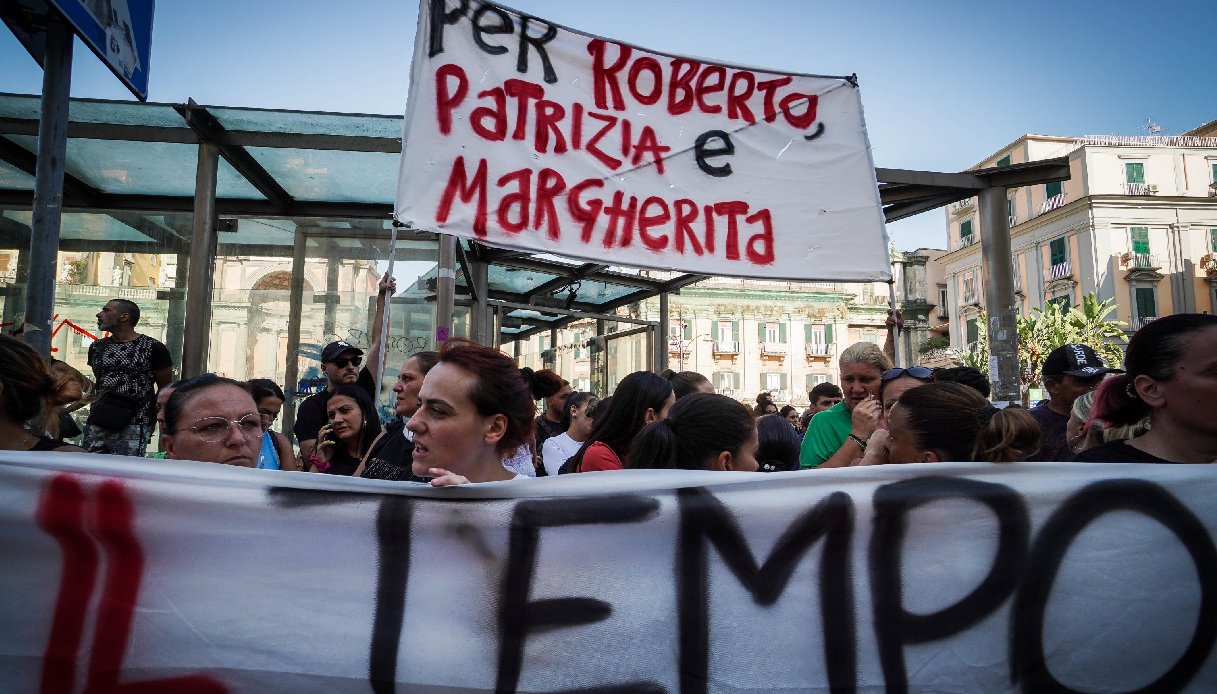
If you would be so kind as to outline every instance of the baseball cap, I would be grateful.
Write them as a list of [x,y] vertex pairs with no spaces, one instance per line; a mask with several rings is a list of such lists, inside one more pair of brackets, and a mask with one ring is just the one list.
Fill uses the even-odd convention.
[[330,362],[345,352],[350,351],[354,351],[357,355],[361,356],[365,353],[361,349],[352,345],[345,341],[340,340],[329,343],[325,346],[321,353],[321,363]]
[[1083,378],[1091,378],[1110,373],[1124,373],[1119,369],[1106,367],[1092,348],[1086,345],[1070,343],[1061,346],[1053,350],[1043,362],[1042,373],[1047,376],[1058,375],[1068,375]]

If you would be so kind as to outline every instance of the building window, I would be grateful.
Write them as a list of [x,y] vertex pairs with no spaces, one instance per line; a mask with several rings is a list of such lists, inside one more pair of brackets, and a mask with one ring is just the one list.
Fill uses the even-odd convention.
[[1012,222],[1015,218],[1015,200],[1012,196],[1007,199],[1007,215]]
[[1051,182],[1046,184],[1045,185],[1045,195],[1046,199],[1050,199],[1062,193],[1062,182]]
[[810,392],[817,385],[828,382],[829,376],[826,374],[821,374],[813,373],[806,376],[806,389]]
[[874,344],[878,344],[878,331],[874,329],[864,329],[862,336],[862,341]]
[[1147,227],[1130,227],[1131,244],[1133,253],[1137,255],[1145,255],[1149,254],[1149,236]]
[[809,345],[825,345],[829,342],[826,339],[826,326],[822,325],[808,325],[808,330],[805,336],[806,340]]
[[714,373],[714,385],[717,392],[722,393],[725,391],[733,391],[737,386],[737,373],[728,371],[723,371]]
[[1125,162],[1125,171],[1126,183],[1131,183],[1141,184],[1145,182],[1144,175],[1144,162]]
[[1053,239],[1050,243],[1050,264],[1054,266],[1059,265],[1068,261],[1068,246],[1064,237]]
[[1062,312],[1067,312],[1071,307],[1070,295],[1063,295],[1049,299],[1047,303],[1059,306]]
[[962,241],[966,241],[971,239],[973,232],[973,227],[972,220],[969,219],[961,222],[959,232],[961,242]]
[[874,303],[874,299],[876,295],[875,285],[871,283],[867,283],[862,286],[862,298],[865,303]]
[[1134,294],[1136,313],[1136,317],[1143,320],[1157,318],[1156,300],[1155,289],[1151,287],[1134,287]]
[[965,324],[966,343],[969,347],[979,341],[979,332],[977,319],[973,318],[967,320]]
[[766,390],[772,392],[785,390],[785,381],[787,374],[780,372],[770,372],[762,374],[762,390]]
[[969,271],[964,274],[963,281],[963,290],[965,297],[969,297],[976,294],[976,279],[974,271]]
[[1217,228],[1209,229],[1210,241],[1210,252],[1217,253]]
[[721,342],[735,342],[734,331],[734,322],[727,320],[719,320],[717,324],[717,340]]
[[1005,167],[1010,166],[1011,162],[1011,155],[1007,154],[997,160],[996,165],[998,167]]
[[780,330],[779,323],[773,322],[767,322],[763,324],[763,341],[769,343],[776,343],[781,342],[780,337]]

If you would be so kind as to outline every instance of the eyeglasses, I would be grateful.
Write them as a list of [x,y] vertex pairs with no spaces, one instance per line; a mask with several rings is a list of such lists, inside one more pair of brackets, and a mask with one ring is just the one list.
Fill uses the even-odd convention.
[[330,361],[339,368],[346,368],[349,364],[358,367],[362,361],[362,357],[358,356],[348,358],[337,358]]
[[[222,417],[208,417],[197,420],[188,427],[203,443],[218,443],[226,439],[229,434],[231,427],[235,426],[242,435],[251,440],[262,435],[264,431],[266,416],[258,413],[249,413],[237,420],[228,420]],[[179,433],[183,429],[179,429],[173,433]]]
[[915,366],[907,368],[893,368],[882,373],[881,377],[881,381],[889,381],[905,375],[920,380],[933,380],[933,370],[926,367]]

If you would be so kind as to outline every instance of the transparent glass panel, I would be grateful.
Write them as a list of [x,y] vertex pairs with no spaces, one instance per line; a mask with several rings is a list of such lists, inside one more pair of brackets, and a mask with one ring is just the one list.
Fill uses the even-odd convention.
[[33,190],[34,184],[34,177],[16,168],[4,161],[0,159],[0,189],[7,190]]
[[185,121],[172,105],[151,103],[143,104],[128,102],[105,102],[82,100],[72,100],[69,106],[69,119],[74,122],[107,123],[126,125],[187,128]]
[[606,383],[607,393],[612,393],[623,378],[633,372],[648,370],[647,351],[647,336],[645,332],[623,337],[612,337],[607,340],[606,353]]
[[[531,291],[543,284],[557,278],[558,275],[532,270],[511,267],[493,266],[488,267],[488,284],[491,290],[519,294]],[[463,273],[457,272],[458,284],[464,285]]]
[[268,111],[255,109],[229,108],[208,106],[207,110],[216,118],[225,129],[232,131],[270,132],[400,138],[402,134],[402,116],[336,114],[332,113]]
[[305,201],[391,203],[395,195],[400,154],[250,147],[246,150],[268,171],[293,198]]

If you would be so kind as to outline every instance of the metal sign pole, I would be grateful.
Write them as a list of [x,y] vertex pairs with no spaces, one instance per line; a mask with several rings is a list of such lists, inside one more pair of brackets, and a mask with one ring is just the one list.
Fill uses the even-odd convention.
[[29,278],[27,292],[25,340],[41,354],[50,356],[54,295],[60,235],[73,43],[73,32],[60,18],[52,16],[47,22],[43,86],[32,211],[32,231],[29,250]]
[[[385,297],[380,328],[380,341],[378,359],[380,367],[374,375],[376,402],[379,407],[381,396],[381,391],[386,364],[385,359],[389,337],[390,310],[392,299],[392,294]],[[391,233],[388,254],[388,263],[386,273],[389,278],[393,278],[396,245],[398,236],[398,229],[406,225],[394,219],[391,226]]]

